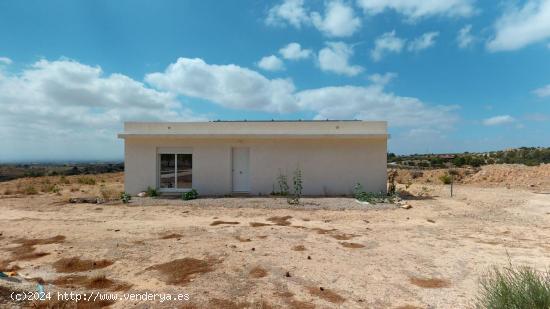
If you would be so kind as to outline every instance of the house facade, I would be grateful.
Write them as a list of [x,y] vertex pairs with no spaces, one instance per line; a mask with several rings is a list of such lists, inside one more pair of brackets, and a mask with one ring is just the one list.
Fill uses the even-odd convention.
[[382,121],[216,121],[211,122],[128,122],[124,124],[124,132],[118,135],[124,139],[125,157],[125,191],[134,195],[151,187],[167,193],[178,193],[196,189],[200,195],[223,195],[235,193],[257,195],[266,195],[279,190],[278,177],[285,174],[291,187],[293,174],[296,169],[301,170],[304,195],[321,196],[351,195],[355,184],[360,183],[367,192],[386,191],[387,123]]

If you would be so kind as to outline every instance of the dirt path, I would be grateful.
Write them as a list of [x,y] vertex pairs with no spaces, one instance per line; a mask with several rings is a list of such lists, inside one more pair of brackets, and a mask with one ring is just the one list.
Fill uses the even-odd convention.
[[[111,306],[117,309],[135,305],[163,307],[185,304],[199,307],[234,307],[359,308],[394,308],[407,305],[422,308],[454,308],[469,306],[476,292],[479,275],[492,265],[508,264],[508,254],[514,264],[524,264],[543,269],[550,265],[550,244],[546,241],[550,231],[550,195],[510,189],[457,186],[455,199],[447,197],[447,187],[429,186],[433,198],[411,201],[413,209],[356,210],[310,210],[270,209],[269,204],[285,202],[269,198],[247,199],[206,199],[166,206],[64,204],[54,195],[0,199],[0,246],[0,261],[13,261],[9,266],[18,265],[22,276],[29,278],[39,277],[55,285],[46,288],[87,291],[103,286],[96,280],[103,275],[114,282],[99,290],[108,291],[123,286],[118,292],[189,293],[190,302],[160,302],[118,301]],[[352,199],[321,199],[304,199],[320,206],[355,204]],[[114,264],[87,270],[86,261],[106,260]],[[61,271],[82,264],[86,270],[74,273]],[[28,258],[23,255],[29,251],[46,255]],[[58,261],[77,256],[79,261]],[[242,208],[222,206],[235,203]],[[65,278],[77,275],[81,278]]]

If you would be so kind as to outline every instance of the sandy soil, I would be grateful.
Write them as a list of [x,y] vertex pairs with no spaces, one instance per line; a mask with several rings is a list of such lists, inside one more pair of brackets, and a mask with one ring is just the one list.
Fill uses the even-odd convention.
[[[426,186],[429,198],[411,200],[412,209],[361,207],[351,198],[303,198],[304,207],[284,208],[285,200],[270,198],[213,198],[188,201],[135,199],[130,205],[70,204],[66,202],[68,192],[0,197],[0,268],[20,267],[18,273],[23,278],[40,278],[45,281],[46,291],[98,291],[114,293],[187,293],[191,299],[186,302],[130,301],[102,302],[114,308],[377,308],[461,308],[471,306],[476,293],[480,276],[492,265],[502,266],[510,263],[532,266],[542,270],[550,266],[550,193],[539,190],[485,188],[468,185],[455,185],[455,198],[448,197],[448,187],[432,184],[413,184],[408,190],[414,193]],[[17,306],[8,300],[5,291],[17,290],[17,284],[0,279],[0,306]],[[85,194],[97,189],[85,185],[75,193]],[[119,186],[114,177],[104,182],[105,186]],[[312,205],[325,209],[312,210]]]

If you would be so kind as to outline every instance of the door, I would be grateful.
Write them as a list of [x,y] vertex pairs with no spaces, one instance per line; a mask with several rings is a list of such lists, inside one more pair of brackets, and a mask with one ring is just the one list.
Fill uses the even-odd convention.
[[249,148],[232,148],[232,180],[233,192],[250,192],[250,184],[249,161]]

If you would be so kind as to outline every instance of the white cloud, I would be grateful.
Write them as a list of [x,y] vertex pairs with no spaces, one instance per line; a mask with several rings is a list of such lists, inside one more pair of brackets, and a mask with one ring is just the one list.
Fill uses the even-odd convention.
[[550,95],[550,84],[545,86],[544,86],[540,88],[534,90],[533,93],[539,97],[549,97]]
[[3,64],[8,65],[12,63],[12,60],[10,58],[6,57],[0,57],[0,64]]
[[64,59],[56,61],[40,60],[17,74],[8,74],[0,72],[0,138],[3,142],[0,152],[0,160],[17,158],[23,159],[27,156],[36,155],[36,151],[40,148],[42,158],[47,159],[50,151],[58,156],[65,155],[68,160],[72,155],[82,158],[116,158],[120,156],[120,148],[117,142],[116,133],[121,130],[122,122],[128,120],[169,120],[180,121],[199,118],[189,110],[184,108],[174,95],[149,88],[142,83],[121,74],[104,75],[100,67],[93,67],[71,60]]
[[351,86],[329,87],[302,91],[297,94],[299,104],[302,109],[316,111],[315,119],[349,119],[378,120],[388,120],[392,127],[414,127],[448,129],[458,120],[453,113],[457,106],[429,106],[415,98],[398,96],[384,91],[383,87],[378,84],[364,87]]
[[496,116],[484,119],[482,122],[485,126],[493,126],[507,124],[512,123],[516,121],[512,116],[508,115],[498,115],[500,116]]
[[473,44],[475,39],[474,37],[471,33],[472,25],[469,24],[460,29],[457,36],[457,40],[458,46],[462,49],[468,48],[469,47]]
[[358,0],[357,3],[365,12],[365,13],[373,15],[381,13],[386,10],[393,10],[406,16],[409,20],[413,21],[420,18],[434,16],[463,17],[467,17],[473,15],[476,11],[476,10],[473,4],[474,0],[397,0]]
[[328,87],[296,91],[291,80],[269,79],[254,71],[234,65],[210,65],[199,59],[179,58],[177,62],[172,64],[162,73],[154,73],[146,76],[146,80],[161,89],[188,96],[204,99],[223,106],[245,110],[262,110],[283,113],[298,111],[316,112],[315,119],[353,119],[375,119],[390,120],[390,125],[400,127],[431,128],[443,129],[451,127],[457,119],[453,112],[457,106],[434,106],[426,104],[418,99],[398,96],[384,91],[384,85],[396,76],[393,72],[382,75],[370,75],[373,84],[366,86],[350,86]]
[[397,77],[397,73],[389,72],[382,75],[377,73],[372,75],[368,76],[368,78],[373,84],[377,85],[384,86],[391,82],[393,79]]
[[346,4],[339,0],[334,0],[327,3],[325,9],[325,16],[320,16],[322,15],[314,11],[311,15],[311,19],[315,27],[329,37],[348,37],[352,35],[360,28],[361,24],[360,18],[356,17],[353,7]]
[[284,58],[290,60],[297,60],[309,58],[313,52],[309,49],[302,49],[301,45],[299,43],[293,42],[287,45],[279,50],[279,52],[283,57]]
[[318,54],[318,58],[319,66],[321,70],[350,76],[354,76],[362,72],[363,68],[357,65],[351,65],[349,62],[350,57],[353,55],[353,48],[350,46],[342,42],[328,42],[326,47],[320,50]]
[[550,0],[529,0],[521,7],[511,7],[496,21],[494,26],[496,33],[494,37],[487,44],[487,49],[494,52],[499,51],[507,51],[520,49],[530,44],[547,40],[550,36]]
[[257,64],[261,69],[269,71],[279,71],[284,69],[284,66],[282,60],[278,58],[278,57],[274,55],[270,55],[270,56],[263,57]]
[[307,11],[303,6],[304,0],[285,0],[280,4],[276,5],[269,10],[268,15],[265,22],[269,25],[280,26],[286,25],[287,23],[297,28],[301,28],[302,25],[309,23],[309,17]]
[[378,37],[375,41],[375,47],[371,52],[371,56],[374,61],[379,61],[383,58],[384,54],[389,52],[396,53],[400,53],[403,48],[405,44],[405,40],[397,37],[395,31],[385,33]]
[[419,37],[410,42],[407,47],[409,51],[417,52],[426,49],[435,45],[435,40],[439,34],[439,32],[428,32],[423,34]]
[[295,88],[293,82],[289,79],[269,79],[255,71],[232,64],[226,65],[213,65],[205,63],[202,59],[179,58],[176,63],[170,64],[164,72],[147,74],[145,80],[160,89],[187,96],[205,99],[228,108],[238,109],[259,110],[274,112],[289,112],[295,110],[295,99],[293,95]]

